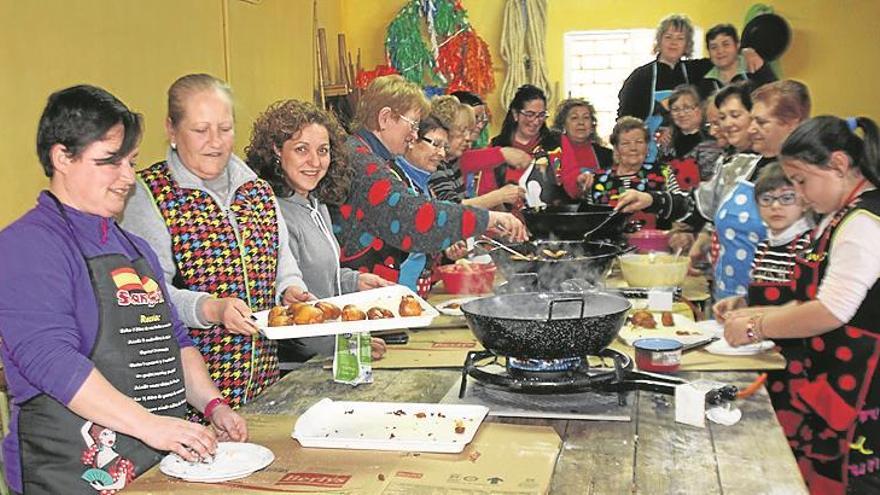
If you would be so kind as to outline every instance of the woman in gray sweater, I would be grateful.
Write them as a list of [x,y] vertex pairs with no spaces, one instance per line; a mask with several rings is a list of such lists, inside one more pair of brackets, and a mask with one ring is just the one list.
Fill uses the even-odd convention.
[[[248,165],[274,188],[289,235],[289,246],[302,272],[303,279],[310,293],[322,298],[385,286],[392,284],[379,276],[341,267],[339,260],[339,245],[334,235],[327,205],[338,205],[345,199],[351,184],[352,170],[345,160],[344,133],[333,117],[313,104],[295,100],[284,100],[272,104],[255,120],[250,143],[245,150]],[[311,350],[322,354],[332,352],[333,337],[326,339],[325,346],[308,345]],[[382,342],[374,338],[374,358],[384,353]]]

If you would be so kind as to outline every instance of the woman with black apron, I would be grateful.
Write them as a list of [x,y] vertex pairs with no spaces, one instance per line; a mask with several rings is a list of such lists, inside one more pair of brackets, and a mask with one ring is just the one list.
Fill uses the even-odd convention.
[[143,240],[125,233],[112,218],[121,212],[134,181],[133,162],[141,135],[140,117],[107,92],[93,86],[76,86],[52,94],[40,122],[36,147],[51,187],[39,196],[37,206],[0,233],[0,333],[3,339],[2,354],[13,403],[10,433],[4,440],[3,455],[8,482],[14,491],[23,493],[114,494],[158,461],[169,450],[190,461],[211,455],[218,444],[214,431],[182,419],[186,402],[208,413],[220,438],[241,441],[248,437],[244,420],[222,403],[201,359],[166,299],[164,283],[154,254]]
[[[800,303],[776,307],[751,308],[730,312],[725,323],[725,338],[733,347],[768,338],[805,338],[803,359],[789,359],[787,370],[792,375],[787,386],[790,408],[780,420],[812,494],[861,494],[880,493],[880,389],[877,382],[880,369],[880,261],[875,250],[880,240],[880,135],[873,121],[863,117],[846,121],[825,115],[804,122],[785,141],[781,154],[784,171],[814,210],[825,216],[813,233],[812,246],[795,258],[795,299]],[[864,139],[855,134],[856,129],[863,130]]]

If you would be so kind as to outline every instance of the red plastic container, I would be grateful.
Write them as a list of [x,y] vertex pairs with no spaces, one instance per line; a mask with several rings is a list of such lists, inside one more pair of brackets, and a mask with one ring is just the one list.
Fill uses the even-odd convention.
[[630,245],[636,247],[639,253],[658,252],[669,252],[669,233],[663,230],[651,229],[643,229],[627,235],[628,241]]
[[635,351],[636,364],[639,370],[660,373],[674,373],[679,369],[681,360],[683,346],[680,342],[673,339],[659,338],[641,338],[632,343]]
[[494,264],[472,263],[467,264],[457,264],[443,265],[435,269],[435,276],[443,282],[446,292],[452,294],[483,294],[492,292],[495,277],[496,267]]

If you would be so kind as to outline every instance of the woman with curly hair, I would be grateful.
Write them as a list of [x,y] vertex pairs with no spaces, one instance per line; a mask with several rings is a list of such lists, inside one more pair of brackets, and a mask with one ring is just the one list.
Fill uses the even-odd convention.
[[[332,231],[331,220],[327,205],[340,205],[347,196],[352,182],[353,171],[346,159],[343,130],[331,115],[312,104],[295,100],[286,100],[273,103],[255,120],[250,142],[245,151],[248,165],[274,189],[290,238],[290,248],[299,265],[308,290],[319,298],[332,297],[340,294],[390,285],[387,281],[376,275],[340,267],[339,245]],[[312,339],[295,340],[301,347],[293,350],[292,360],[306,360],[316,353],[327,354],[332,351],[333,337],[320,337]],[[374,357],[380,357],[385,348],[374,340]]]

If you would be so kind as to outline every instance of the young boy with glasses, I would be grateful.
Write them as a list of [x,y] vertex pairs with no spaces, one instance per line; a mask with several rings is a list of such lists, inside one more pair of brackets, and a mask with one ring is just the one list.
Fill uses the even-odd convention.
[[[812,213],[787,177],[778,163],[772,163],[762,171],[755,183],[755,195],[762,219],[768,228],[768,238],[759,243],[752,266],[747,298],[736,296],[726,298],[713,305],[713,311],[719,321],[723,321],[730,311],[747,306],[765,306],[785,304],[795,299],[795,279],[793,275],[796,254],[809,248],[812,229],[814,225]],[[789,396],[786,385],[791,377],[787,370],[768,372],[767,388],[777,416],[787,406]],[[780,352],[788,362],[799,361],[806,345],[803,338],[774,339]]]

